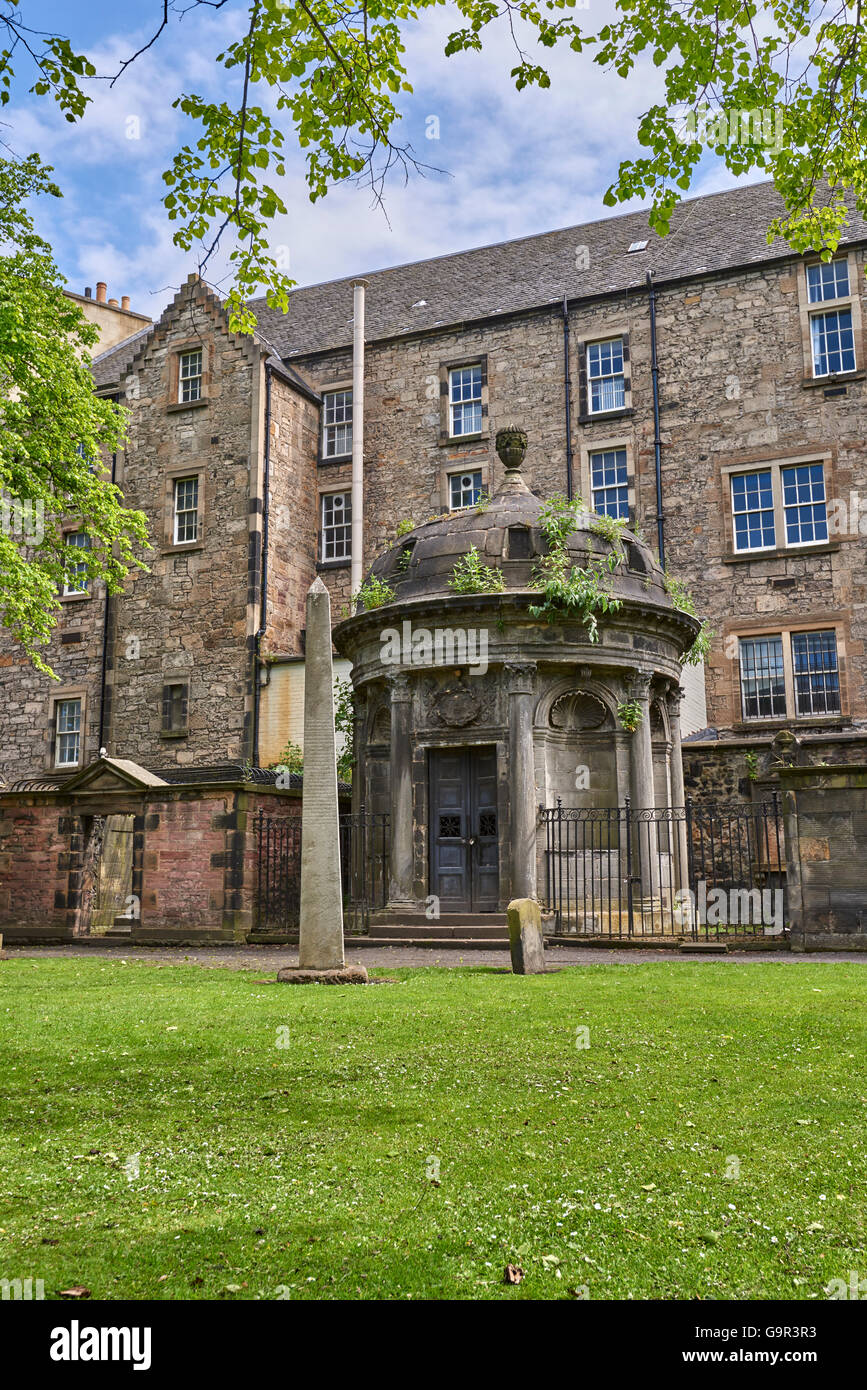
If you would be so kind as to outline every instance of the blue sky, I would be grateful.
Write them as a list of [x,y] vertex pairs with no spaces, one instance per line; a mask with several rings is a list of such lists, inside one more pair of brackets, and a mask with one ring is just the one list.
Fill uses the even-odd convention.
[[[386,199],[388,219],[371,204],[370,193],[347,185],[313,205],[307,198],[300,152],[291,158],[284,193],[290,215],[274,224],[274,244],[287,249],[292,277],[302,285],[611,215],[601,202],[621,159],[638,150],[633,137],[638,116],[660,92],[660,75],[647,60],[627,83],[566,49],[542,55],[554,79],[548,91],[515,92],[508,74],[513,61],[506,31],[492,32],[484,53],[445,58],[442,48],[455,18],[446,7],[430,15],[408,35],[406,60],[415,95],[402,99],[402,139],[412,142],[418,158],[448,172],[391,182]],[[46,100],[30,97],[23,82],[5,116],[5,140],[20,155],[37,148],[54,167],[65,196],[60,205],[39,204],[38,219],[73,290],[107,280],[110,295],[130,294],[133,307],[155,317],[196,261],[172,245],[172,228],[161,206],[162,174],[176,148],[195,132],[170,106],[181,91],[224,96],[231,79],[213,58],[244,26],[248,0],[231,0],[221,11],[204,9],[178,20],[114,87],[96,83],[93,104],[80,124],[69,126]],[[21,12],[28,25],[63,32],[105,72],[115,71],[154,31],[163,6],[156,0],[21,0]],[[722,166],[711,161],[704,165],[692,193],[714,192],[735,182]],[[595,27],[611,9],[611,0],[591,0],[586,20]],[[426,139],[430,116],[438,117],[440,139]]]

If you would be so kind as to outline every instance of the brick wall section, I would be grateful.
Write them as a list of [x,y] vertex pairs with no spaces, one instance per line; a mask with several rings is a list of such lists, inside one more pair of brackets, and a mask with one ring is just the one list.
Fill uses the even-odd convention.
[[81,805],[62,793],[8,794],[0,797],[0,930],[10,939],[67,939],[87,931],[87,836],[93,815],[134,814],[134,861],[132,891],[141,899],[141,916],[130,940],[142,942],[244,939],[253,926],[257,881],[256,816],[261,809],[271,816],[301,818],[300,794],[254,791],[238,786],[174,790],[143,798],[121,795]]
[[857,765],[819,769],[794,768],[783,772],[788,868],[787,875],[793,949],[811,951],[826,949],[867,951],[867,762]]

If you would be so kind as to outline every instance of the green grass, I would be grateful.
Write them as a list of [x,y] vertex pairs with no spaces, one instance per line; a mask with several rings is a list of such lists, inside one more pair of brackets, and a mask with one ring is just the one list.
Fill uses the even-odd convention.
[[[866,1269],[867,971],[857,964],[656,963],[585,967],[528,979],[486,969],[394,971],[400,982],[367,988],[277,987],[248,972],[115,961],[19,958],[0,965],[0,1088],[3,1094],[0,1277],[44,1279],[46,1298],[80,1283],[96,1298],[275,1298],[282,1287],[291,1298],[563,1298],[694,1298],[822,1298],[828,1280]],[[501,1282],[507,1262],[526,1271],[517,1288]],[[575,1046],[585,1026],[590,1047]]]

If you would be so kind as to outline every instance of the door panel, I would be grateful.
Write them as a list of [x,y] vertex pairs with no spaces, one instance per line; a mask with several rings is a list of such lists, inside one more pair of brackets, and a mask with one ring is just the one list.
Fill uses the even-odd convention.
[[498,906],[499,884],[496,754],[492,748],[455,750],[432,750],[430,757],[430,834],[431,853],[430,874],[431,892],[439,896],[442,911],[494,911]]

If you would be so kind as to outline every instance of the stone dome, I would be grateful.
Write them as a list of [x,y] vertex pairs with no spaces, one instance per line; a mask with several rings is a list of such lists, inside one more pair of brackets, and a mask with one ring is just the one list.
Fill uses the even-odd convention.
[[[481,504],[425,522],[403,536],[377,558],[368,572],[394,590],[394,605],[413,600],[458,597],[448,586],[456,563],[475,546],[484,565],[502,571],[506,591],[533,591],[532,572],[540,557],[547,553],[547,542],[538,522],[544,501],[531,492],[518,471],[510,469],[496,495]],[[623,600],[674,610],[674,604],[665,589],[663,571],[645,543],[629,531],[622,532],[623,561],[605,579],[612,594]],[[612,543],[594,531],[597,515],[588,511],[578,516],[576,529],[567,545],[577,567],[586,564],[589,551],[601,558],[611,552]]]

